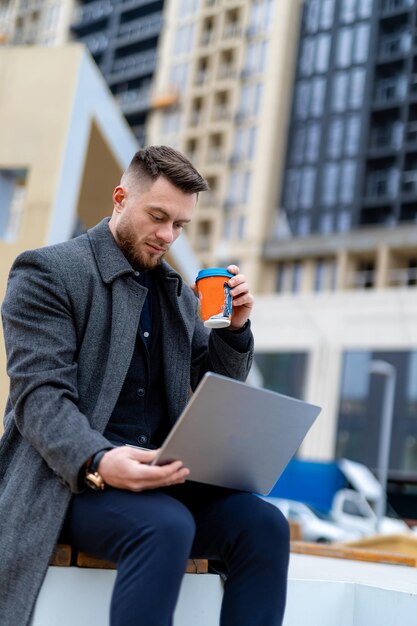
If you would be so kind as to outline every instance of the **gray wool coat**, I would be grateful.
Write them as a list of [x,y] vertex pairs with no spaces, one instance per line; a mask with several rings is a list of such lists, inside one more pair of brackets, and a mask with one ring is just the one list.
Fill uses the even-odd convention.
[[[0,626],[25,626],[29,623],[36,599],[62,526],[71,496],[80,490],[78,472],[88,457],[109,444],[102,434],[121,390],[131,358],[146,289],[134,282],[132,269],[113,239],[106,219],[85,234],[68,242],[20,254],[12,267],[2,311],[10,384],[10,394],[6,408],[4,434],[0,441]],[[253,338],[247,352],[242,353],[236,350],[216,332],[208,333],[198,318],[197,300],[192,291],[169,265],[164,261],[158,270],[164,352],[163,359],[169,419],[174,422],[187,402],[190,392],[208,370],[243,380],[248,375],[253,353]]]

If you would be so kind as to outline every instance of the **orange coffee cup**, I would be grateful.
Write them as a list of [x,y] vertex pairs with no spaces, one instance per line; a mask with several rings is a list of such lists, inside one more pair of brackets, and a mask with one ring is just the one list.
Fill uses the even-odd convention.
[[196,278],[196,282],[201,306],[201,316],[205,326],[209,328],[224,328],[229,326],[231,322],[232,308],[232,302],[228,280],[235,275],[222,268],[209,268],[199,272]]

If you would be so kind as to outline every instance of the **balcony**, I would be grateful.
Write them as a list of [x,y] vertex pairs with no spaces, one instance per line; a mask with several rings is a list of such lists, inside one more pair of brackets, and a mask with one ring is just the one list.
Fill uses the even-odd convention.
[[105,33],[99,32],[100,33],[90,35],[86,37],[83,37],[79,39],[80,42],[85,44],[90,52],[93,56],[99,54],[105,50],[108,46],[109,40]]
[[409,267],[407,268],[400,268],[392,269],[387,272],[387,285],[390,287],[404,287],[413,286],[417,285],[417,267]]
[[376,83],[375,100],[375,105],[380,106],[387,106],[404,101],[407,94],[407,76],[402,75],[398,77],[396,77],[381,79]]
[[155,71],[157,58],[156,51],[151,50],[146,52],[129,55],[115,60],[112,68],[110,74],[106,77],[109,84],[114,84],[130,78],[151,75]]
[[226,39],[234,38],[239,37],[241,36],[243,31],[242,26],[240,22],[230,22],[225,25],[223,33],[223,38]]
[[380,43],[379,54],[381,60],[388,60],[392,58],[408,54],[412,47],[412,36],[410,32],[403,32],[399,33],[393,33],[382,38]]
[[150,85],[149,87],[126,91],[116,95],[115,98],[124,114],[127,115],[135,113],[145,112],[149,110],[151,102],[150,96],[151,92]]
[[405,142],[410,144],[411,143],[416,143],[417,141],[417,120],[413,120],[415,121],[409,121],[406,126]]
[[145,18],[138,19],[123,23],[120,25],[117,37],[117,45],[123,45],[132,41],[137,41],[159,36],[162,26],[162,17],[160,13],[157,13]]
[[409,10],[414,4],[414,0],[383,0],[381,10],[382,15],[385,16],[392,13],[396,13]]
[[75,19],[71,28],[76,32],[84,27],[106,18],[113,12],[113,6],[109,0],[99,0],[85,5],[80,6],[75,13]]
[[396,198],[399,190],[400,173],[397,168],[392,168],[390,169],[374,171],[368,175],[366,187],[366,201],[377,200],[375,201],[381,200],[385,201]]
[[413,194],[413,195],[417,194],[417,164],[413,165],[416,169],[411,169],[407,170],[402,173],[401,191],[406,194]]
[[232,117],[231,111],[229,106],[225,104],[226,105],[217,105],[214,109],[212,118],[214,122],[220,122],[229,121],[233,118]]
[[238,74],[237,68],[235,63],[229,63],[227,64],[223,64],[219,66],[217,77],[218,77],[218,80],[225,80],[236,79]]
[[403,122],[397,121],[389,125],[377,127],[371,130],[370,151],[377,153],[384,152],[390,152],[397,151],[403,146],[404,132],[404,127]]

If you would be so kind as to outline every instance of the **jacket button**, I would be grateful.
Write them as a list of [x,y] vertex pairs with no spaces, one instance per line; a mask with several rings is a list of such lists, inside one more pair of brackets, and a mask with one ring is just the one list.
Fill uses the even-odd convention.
[[142,435],[138,437],[138,442],[141,444],[146,444],[147,442],[147,437],[144,435]]
[[145,394],[145,389],[141,388],[138,388],[137,390],[137,394],[139,397],[143,397]]

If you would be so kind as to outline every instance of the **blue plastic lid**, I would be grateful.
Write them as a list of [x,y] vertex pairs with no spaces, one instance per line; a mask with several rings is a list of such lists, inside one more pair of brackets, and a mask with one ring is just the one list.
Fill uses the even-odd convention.
[[196,278],[196,282],[197,281],[204,278],[218,276],[219,276],[231,278],[235,275],[222,268],[207,268],[209,269],[200,270]]

